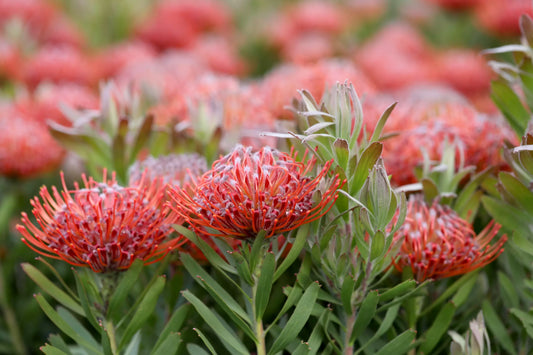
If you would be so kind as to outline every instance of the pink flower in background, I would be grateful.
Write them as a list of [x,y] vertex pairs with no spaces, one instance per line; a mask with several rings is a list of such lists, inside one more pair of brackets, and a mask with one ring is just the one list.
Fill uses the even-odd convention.
[[491,222],[477,235],[471,225],[460,217],[450,208],[435,201],[430,205],[423,201],[422,196],[411,196],[408,202],[406,220],[394,236],[395,241],[403,241],[396,260],[392,262],[394,266],[400,273],[406,268],[411,268],[414,279],[420,282],[429,279],[441,279],[471,272],[488,264],[497,258],[503,251],[503,246],[508,239],[505,235],[491,245],[490,243],[498,233],[500,225]]
[[65,152],[63,148],[54,140],[45,124],[33,119],[12,106],[4,106],[0,108],[0,175],[27,178],[56,169],[62,162]]
[[527,14],[533,17],[533,3],[529,0],[486,0],[481,2],[479,6],[475,8],[475,15],[480,26],[488,31],[492,34],[502,36],[519,36],[520,34],[519,19],[522,14]]
[[96,60],[98,72],[100,77],[106,79],[111,78],[118,74],[123,68],[130,64],[135,63],[152,60],[156,57],[156,51],[151,46],[139,41],[132,41],[130,42],[124,42],[103,49],[101,53],[98,54]]

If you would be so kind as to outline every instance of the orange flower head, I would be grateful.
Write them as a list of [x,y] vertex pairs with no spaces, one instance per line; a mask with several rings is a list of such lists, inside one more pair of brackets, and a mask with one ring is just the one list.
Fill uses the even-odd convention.
[[404,238],[397,260],[392,263],[400,273],[405,267],[410,267],[416,280],[421,282],[427,279],[439,279],[464,274],[475,270],[488,264],[498,257],[503,251],[503,245],[507,239],[505,235],[493,244],[489,244],[499,231],[500,225],[491,222],[482,232],[476,235],[471,225],[466,221],[458,216],[456,212],[447,206],[441,205],[436,201],[430,206],[419,196],[409,198],[406,220],[394,237],[396,241]]
[[266,147],[254,152],[251,147],[237,145],[234,150],[214,163],[211,170],[200,177],[192,196],[180,188],[171,189],[170,195],[174,212],[183,217],[199,234],[206,233],[216,236],[228,236],[240,239],[255,238],[259,232],[265,231],[268,238],[297,228],[302,225],[318,219],[326,213],[337,198],[336,190],[342,184],[338,176],[333,179],[317,204],[313,198],[333,162],[329,161],[315,178],[306,177],[316,163],[316,158],[311,158],[306,163],[295,161],[296,154],[288,154]]
[[40,193],[41,199],[35,197],[31,202],[37,224],[32,223],[26,213],[22,213],[22,225],[17,225],[17,229],[23,236],[22,241],[33,250],[45,256],[63,260],[75,266],[88,266],[95,272],[110,272],[128,269],[136,258],[148,264],[158,261],[179,244],[180,239],[165,240],[170,231],[173,222],[167,207],[162,208],[158,207],[164,192],[164,185],[157,182],[151,184],[143,183],[135,187],[123,187],[118,185],[114,176],[108,180],[104,172],[103,183],[83,176],[84,185],[81,189],[77,183],[74,190],[68,190],[62,174],[63,191],[59,192],[54,186],[51,194],[46,187],[42,187]]

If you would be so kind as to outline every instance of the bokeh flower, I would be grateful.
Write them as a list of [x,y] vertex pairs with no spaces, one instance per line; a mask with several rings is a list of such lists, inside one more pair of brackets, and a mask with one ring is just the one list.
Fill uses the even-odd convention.
[[160,202],[164,193],[164,185],[156,181],[151,183],[140,183],[135,187],[123,187],[117,184],[114,175],[108,180],[104,171],[103,182],[98,182],[83,175],[84,187],[75,184],[73,191],[68,189],[62,175],[63,190],[59,191],[53,186],[51,194],[46,187],[42,187],[40,193],[41,198],[37,197],[31,200],[34,215],[37,223],[33,223],[26,213],[22,213],[22,224],[17,226],[17,230],[23,235],[22,241],[34,251],[50,258],[61,259],[73,265],[89,267],[95,272],[112,272],[129,268],[135,259],[141,259],[147,264],[158,261],[181,242],[179,238],[167,240],[173,220],[167,207],[160,208]]
[[318,201],[314,198],[332,163],[328,162],[314,179],[305,176],[315,167],[316,158],[312,158],[305,162],[296,162],[296,154],[291,155],[266,147],[254,152],[251,147],[237,145],[234,150],[214,163],[211,170],[200,177],[192,196],[181,188],[171,189],[170,195],[174,212],[183,217],[198,233],[207,233],[214,236],[226,236],[242,239],[252,239],[263,231],[270,237],[295,229],[302,225],[318,219],[328,211],[337,197],[336,189],[342,184],[338,176],[332,179]]
[[475,270],[488,264],[497,258],[503,251],[503,246],[507,239],[505,235],[498,239],[494,244],[489,244],[498,233],[501,226],[491,221],[482,232],[476,234],[472,226],[448,206],[440,205],[436,200],[430,205],[423,201],[420,195],[409,197],[406,220],[394,236],[395,241],[403,240],[397,260],[393,261],[394,267],[400,272],[407,268],[411,268],[414,278],[420,282],[429,279],[440,279],[467,273]]

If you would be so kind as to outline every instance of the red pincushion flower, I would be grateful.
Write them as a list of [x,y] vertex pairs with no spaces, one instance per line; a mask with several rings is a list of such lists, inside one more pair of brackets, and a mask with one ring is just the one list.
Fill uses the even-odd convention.
[[483,1],[475,9],[475,15],[480,25],[492,34],[503,36],[516,36],[520,35],[519,17],[523,14],[528,14],[529,16],[533,16],[533,6],[530,0],[489,0]]
[[296,154],[290,155],[265,146],[259,151],[253,152],[252,148],[239,145],[230,153],[214,163],[212,169],[200,177],[192,195],[179,188],[171,189],[172,209],[200,233],[206,233],[216,236],[228,236],[240,239],[254,238],[263,230],[268,238],[289,231],[319,218],[327,212],[337,198],[336,190],[342,185],[337,175],[333,180],[322,194],[320,201],[316,202],[312,199],[333,162],[328,162],[317,176],[312,179],[304,176],[314,168],[316,160],[314,157],[305,163],[295,161]]
[[399,258],[392,263],[400,273],[405,267],[410,267],[416,280],[421,282],[427,279],[439,279],[458,275],[470,272],[486,265],[496,259],[503,251],[503,246],[508,238],[504,235],[494,244],[489,244],[499,231],[500,225],[490,222],[482,232],[476,235],[471,225],[457,215],[457,213],[447,206],[441,205],[436,201],[431,205],[426,204],[420,196],[412,196],[408,203],[406,220],[394,237],[396,241],[404,239],[398,254]]
[[63,191],[59,192],[54,186],[51,195],[46,187],[42,187],[40,193],[42,201],[36,196],[31,202],[37,224],[32,223],[26,213],[22,213],[22,225],[17,225],[17,229],[23,236],[22,241],[36,252],[51,258],[60,259],[77,266],[88,266],[95,272],[107,272],[128,269],[135,259],[140,259],[149,264],[159,260],[180,243],[180,239],[165,240],[171,230],[171,224],[175,221],[170,215],[167,207],[159,208],[164,191],[164,185],[156,181],[151,183],[141,183],[134,187],[121,187],[116,182],[114,176],[108,180],[105,173],[102,183],[83,176],[84,187],[80,188],[77,183],[74,190],[68,190],[62,174]]

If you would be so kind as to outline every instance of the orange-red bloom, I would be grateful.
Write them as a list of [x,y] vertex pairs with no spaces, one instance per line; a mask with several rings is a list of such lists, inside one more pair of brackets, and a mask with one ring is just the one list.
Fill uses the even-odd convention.
[[84,188],[75,183],[75,190],[68,190],[63,177],[63,191],[59,192],[54,186],[51,195],[46,187],[42,187],[40,193],[41,199],[35,197],[31,202],[37,224],[32,223],[26,213],[22,214],[22,225],[17,225],[17,229],[23,236],[22,241],[33,250],[48,257],[64,260],[73,265],[80,266],[89,266],[95,273],[128,269],[135,259],[140,259],[149,264],[158,261],[179,244],[180,239],[166,240],[167,235],[171,232],[172,218],[167,207],[159,209],[160,201],[164,193],[164,185],[160,183],[140,184],[136,187],[121,187],[116,182],[114,176],[109,181],[104,173],[103,183],[84,176]]
[[311,158],[305,163],[295,161],[296,155],[290,155],[267,147],[255,152],[251,148],[239,145],[230,153],[214,163],[211,170],[200,177],[192,196],[180,188],[171,189],[172,209],[186,220],[195,230],[215,236],[228,236],[241,239],[254,238],[260,231],[265,231],[267,237],[278,235],[320,218],[327,212],[337,197],[336,189],[341,185],[340,179],[336,176],[322,195],[320,201],[315,202],[313,198],[330,167],[332,162],[328,162],[317,176],[312,179],[305,176],[315,165],[317,159]]
[[397,260],[392,263],[400,273],[405,267],[410,267],[416,280],[420,282],[429,279],[439,279],[467,273],[484,266],[496,259],[503,251],[503,245],[507,239],[505,235],[493,244],[489,244],[499,231],[501,226],[492,222],[477,236],[470,224],[458,216],[456,212],[447,206],[441,205],[436,200],[431,206],[425,203],[420,196],[410,198],[408,203],[406,220],[394,237],[396,241],[404,238]]

